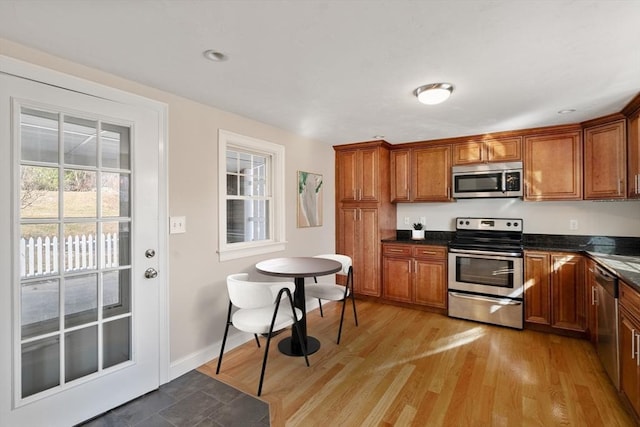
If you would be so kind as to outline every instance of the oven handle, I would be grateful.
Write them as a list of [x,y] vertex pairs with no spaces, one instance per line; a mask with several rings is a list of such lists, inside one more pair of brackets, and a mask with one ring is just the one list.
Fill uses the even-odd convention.
[[449,294],[455,297],[464,299],[477,300],[493,303],[499,302],[502,305],[511,305],[515,306],[522,305],[522,302],[518,301],[511,300],[503,298],[495,298],[473,295],[463,294],[456,292],[449,292]]
[[449,249],[449,252],[452,253],[466,254],[479,255],[487,257],[498,256],[517,258],[522,258],[523,254],[520,252],[499,252],[489,251],[471,250]]

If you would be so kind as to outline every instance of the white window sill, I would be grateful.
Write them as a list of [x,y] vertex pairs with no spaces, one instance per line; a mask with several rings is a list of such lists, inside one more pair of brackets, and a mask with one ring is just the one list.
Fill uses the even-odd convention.
[[286,242],[272,242],[264,244],[248,246],[221,250],[218,251],[220,261],[224,261],[243,258],[258,255],[275,252],[284,251],[286,247]]

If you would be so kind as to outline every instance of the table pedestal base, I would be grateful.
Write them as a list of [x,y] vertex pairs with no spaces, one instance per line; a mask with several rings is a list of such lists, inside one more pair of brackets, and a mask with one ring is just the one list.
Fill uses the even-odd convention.
[[[294,343],[297,345],[292,345],[292,337],[288,337],[278,342],[278,347],[281,353],[289,356],[300,357],[304,356],[300,347],[298,343]],[[307,339],[307,355],[310,355],[318,351],[320,347],[320,341],[314,337],[308,336]]]

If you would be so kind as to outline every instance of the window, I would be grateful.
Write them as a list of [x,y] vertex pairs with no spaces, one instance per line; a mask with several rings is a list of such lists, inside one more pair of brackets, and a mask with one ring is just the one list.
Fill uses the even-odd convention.
[[284,201],[284,146],[226,131],[219,130],[219,255],[221,261],[265,253],[284,250],[284,226],[285,222]]

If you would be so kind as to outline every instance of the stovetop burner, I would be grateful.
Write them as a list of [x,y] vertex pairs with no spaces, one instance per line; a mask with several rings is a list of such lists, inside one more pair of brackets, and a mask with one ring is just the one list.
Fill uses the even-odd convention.
[[522,219],[490,218],[469,218],[463,217],[456,219],[456,232],[453,240],[449,245],[450,249],[487,251],[502,252],[523,252],[523,244]]

